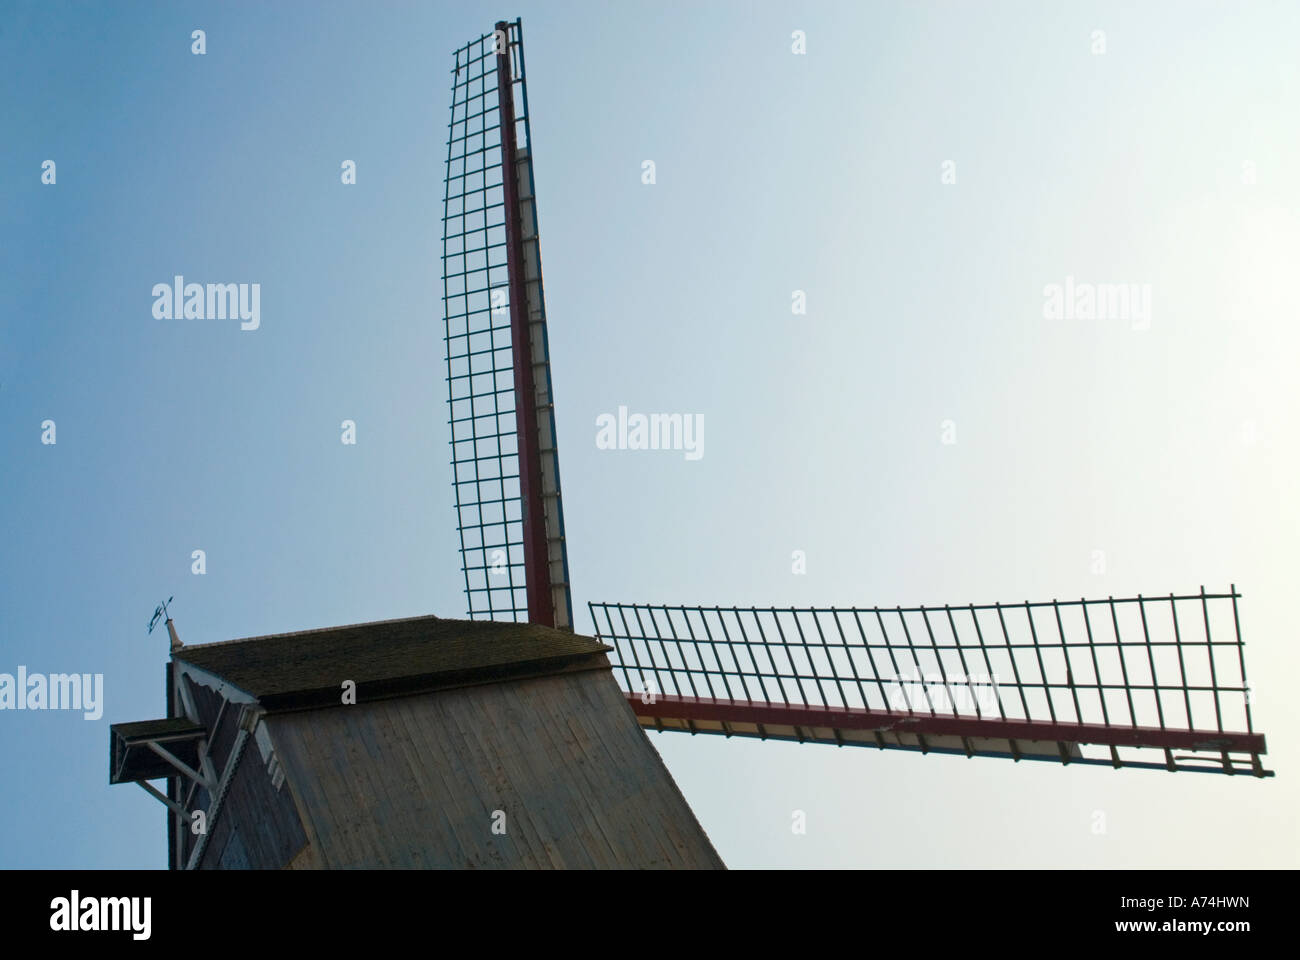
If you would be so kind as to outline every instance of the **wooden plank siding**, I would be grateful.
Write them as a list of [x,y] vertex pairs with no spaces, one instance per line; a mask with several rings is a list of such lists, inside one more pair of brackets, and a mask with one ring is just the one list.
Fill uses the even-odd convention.
[[[198,869],[282,868],[303,848],[308,841],[290,793],[283,785],[278,790],[273,784],[256,743],[251,740],[245,744],[217,816],[211,819],[213,799],[204,788],[196,790],[189,809],[204,809],[209,815],[209,837],[198,864]],[[232,703],[221,709],[226,700],[211,689],[184,679],[199,714],[199,722],[209,731],[210,755],[218,775],[224,770],[232,754],[239,730],[240,704]],[[199,837],[186,824],[179,833],[183,863],[187,863]],[[190,782],[182,777],[182,790],[188,793]]]
[[[724,866],[606,668],[265,716],[266,723],[299,814],[308,848],[289,851],[295,867],[364,868],[715,868]],[[506,814],[506,834],[491,832],[495,810]],[[240,837],[252,860],[251,839],[241,825]]]
[[285,785],[275,788],[256,744],[250,740],[246,743],[216,819],[210,825],[210,836],[199,862],[199,869],[228,869],[238,865],[260,870],[284,868],[305,846],[307,839],[290,792]]

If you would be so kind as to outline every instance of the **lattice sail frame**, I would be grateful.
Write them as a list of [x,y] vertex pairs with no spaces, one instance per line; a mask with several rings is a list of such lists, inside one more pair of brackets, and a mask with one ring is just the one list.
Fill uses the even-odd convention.
[[443,223],[444,318],[454,489],[468,612],[471,619],[526,620],[572,630],[572,621],[537,220],[521,24],[517,19],[455,51]]
[[[1253,732],[1234,586],[1229,594],[1005,604],[907,608],[742,609],[616,604],[588,605],[599,635],[614,643],[628,699],[643,726],[665,729],[1075,763],[1272,776],[1261,766],[1265,737]],[[469,616],[572,625],[532,166],[521,24],[504,22],[456,52],[443,220],[444,308],[454,487]],[[1234,641],[1212,641],[1211,613],[1230,601]],[[1200,604],[1203,640],[1189,639],[1178,619],[1179,604]],[[1038,620],[1050,606],[1059,641],[1042,638]],[[1105,605],[1111,638],[1103,615],[1096,636],[1089,609]],[[1129,616],[1130,637],[1141,627],[1143,640],[1124,643],[1121,622]],[[978,651],[986,670],[971,675],[966,657]],[[1151,748],[1164,753],[1159,764],[1132,755]],[[874,651],[888,657],[893,674],[882,673]],[[1167,602],[1170,620],[1146,615]],[[913,677],[900,676],[899,654]],[[1204,665],[1186,658],[1200,650]]]
[[[1266,742],[1253,726],[1234,584],[1229,593],[1051,602],[903,608],[728,608],[609,603],[588,604],[599,638],[615,646],[611,658],[635,714],[646,728],[947,753],[1140,768],[1272,776],[1261,764]],[[1139,757],[1153,749],[1164,753],[1160,763]]]

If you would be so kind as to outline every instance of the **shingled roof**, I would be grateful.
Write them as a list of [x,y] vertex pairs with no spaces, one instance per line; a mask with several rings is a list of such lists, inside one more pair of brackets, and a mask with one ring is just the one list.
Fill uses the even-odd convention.
[[227,681],[271,709],[340,704],[341,683],[354,680],[359,700],[583,669],[609,667],[604,652],[613,649],[591,638],[532,624],[447,619],[425,616],[242,639],[180,648],[173,653],[173,660],[200,668]]

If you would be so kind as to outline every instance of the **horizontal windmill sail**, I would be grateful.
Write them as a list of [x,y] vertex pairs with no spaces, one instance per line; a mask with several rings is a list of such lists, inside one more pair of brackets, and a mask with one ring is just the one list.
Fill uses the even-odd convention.
[[1234,585],[1229,593],[1046,602],[902,608],[737,608],[609,603],[588,604],[598,637],[616,648],[610,656],[627,698],[643,728],[977,756],[1272,777],[1262,764],[1266,738],[1254,732]]

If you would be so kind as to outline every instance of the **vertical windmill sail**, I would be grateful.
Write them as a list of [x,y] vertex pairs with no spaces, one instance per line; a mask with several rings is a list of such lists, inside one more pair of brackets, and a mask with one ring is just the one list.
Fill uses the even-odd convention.
[[498,21],[495,30],[455,51],[443,223],[444,316],[453,477],[468,614],[473,619],[526,621],[571,630],[573,622],[564,531],[534,185],[521,23]]

